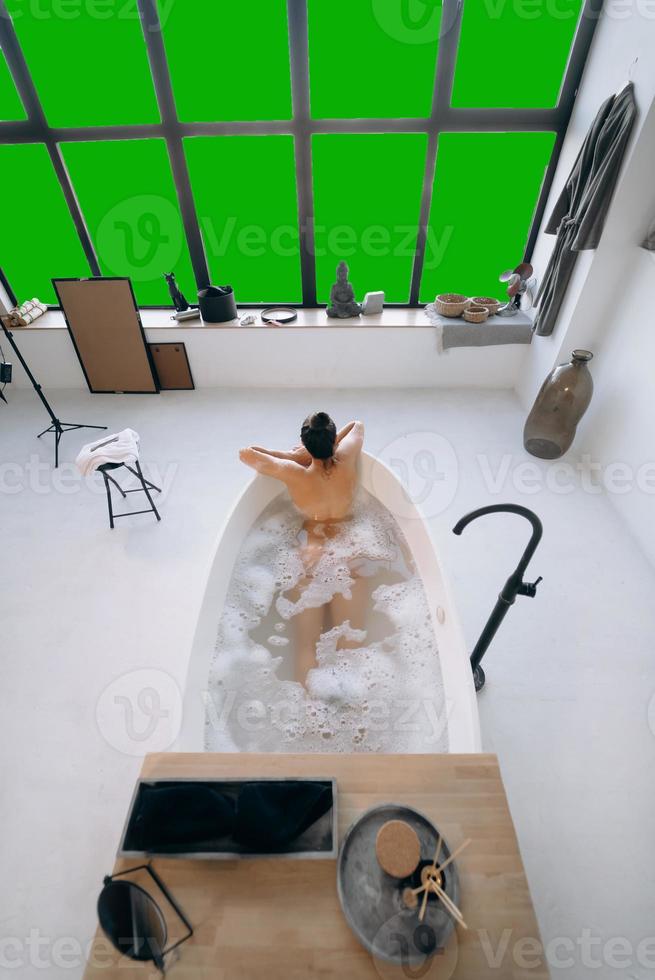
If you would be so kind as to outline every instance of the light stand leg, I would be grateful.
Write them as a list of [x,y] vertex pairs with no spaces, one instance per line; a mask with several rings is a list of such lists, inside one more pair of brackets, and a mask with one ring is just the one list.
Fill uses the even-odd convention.
[[[59,444],[62,436],[65,432],[85,428],[106,430],[107,426],[92,425],[73,423],[63,423],[58,419],[44,394],[41,386],[36,380],[20,351],[14,339],[13,334],[6,326],[4,322],[0,317],[0,324],[8,340],[51,420],[51,425],[40,433],[36,438],[40,438],[47,433],[55,433],[55,469],[59,464]],[[1,397],[6,401],[1,392]]]

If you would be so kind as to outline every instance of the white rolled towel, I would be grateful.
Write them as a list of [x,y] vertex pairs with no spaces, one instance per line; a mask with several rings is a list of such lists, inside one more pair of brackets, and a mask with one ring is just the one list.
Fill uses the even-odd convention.
[[82,447],[76,459],[76,464],[81,473],[85,476],[89,475],[102,465],[109,463],[122,463],[135,462],[139,457],[139,434],[132,429],[127,428],[119,432],[106,436],[101,439]]

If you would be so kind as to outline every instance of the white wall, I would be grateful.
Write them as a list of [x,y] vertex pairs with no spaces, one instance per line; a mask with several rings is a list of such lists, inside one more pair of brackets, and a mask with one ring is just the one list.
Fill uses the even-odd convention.
[[[444,387],[473,386],[512,390],[526,350],[524,345],[453,349],[443,355],[438,354],[435,329],[428,325],[424,327],[331,327],[240,329],[146,328],[148,340],[154,342],[184,341],[197,387],[379,387]],[[15,330],[15,338],[32,371],[48,391],[60,388],[87,388],[69,336],[65,329]],[[12,355],[15,366],[15,385],[22,388],[29,382]]]
[[[655,4],[608,0],[599,24],[546,211],[546,218],[568,175],[583,138],[601,102],[620,87],[631,73],[639,113],[598,250],[581,253],[555,331],[550,337],[535,337],[524,362],[517,390],[527,409],[544,377],[555,363],[564,362],[574,347],[587,347],[595,353],[591,366],[595,382],[594,400],[580,427],[574,452],[591,455],[596,475],[604,474],[612,504],[618,509],[651,560],[655,563],[655,523],[652,519],[655,497],[644,480],[650,475],[646,467],[655,457],[653,438],[655,404],[655,254],[639,248],[655,212]],[[533,257],[536,273],[541,280],[555,237],[541,234]],[[622,474],[629,479],[616,480]]]

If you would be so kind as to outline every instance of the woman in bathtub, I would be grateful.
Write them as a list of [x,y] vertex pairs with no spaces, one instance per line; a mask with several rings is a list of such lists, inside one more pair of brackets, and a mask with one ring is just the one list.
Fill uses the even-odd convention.
[[[254,446],[239,451],[241,461],[263,474],[276,478],[285,484],[294,503],[305,519],[301,536],[301,553],[305,574],[287,598],[296,604],[312,583],[313,575],[325,547],[339,531],[339,523],[351,515],[357,484],[357,466],[364,439],[364,424],[354,420],[337,432],[335,422],[323,411],[307,417],[301,428],[301,445],[288,452],[278,452]],[[316,644],[325,630],[339,626],[348,621],[352,630],[363,630],[368,599],[365,578],[357,571],[363,560],[353,556],[349,569],[351,580],[348,587],[332,596],[328,604],[310,605],[308,600],[294,617],[296,628],[296,677],[302,682],[311,668],[316,666]],[[341,636],[340,646],[356,646],[359,641]]]

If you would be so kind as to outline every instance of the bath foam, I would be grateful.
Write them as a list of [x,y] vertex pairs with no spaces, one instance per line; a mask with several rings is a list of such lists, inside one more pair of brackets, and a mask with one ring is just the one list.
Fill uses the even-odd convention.
[[[206,704],[205,749],[212,751],[306,752],[313,751],[443,752],[448,750],[447,722],[436,638],[423,584],[415,569],[404,538],[392,515],[373,497],[360,490],[350,520],[305,529],[302,518],[285,495],[277,498],[262,514],[245,539],[234,568],[218,630],[218,638],[210,666]],[[316,665],[301,684],[294,677],[295,631],[300,613],[323,609],[328,620],[334,597],[351,600],[353,586],[363,579],[370,594],[364,629],[354,629],[348,619],[325,627],[316,643]]]

